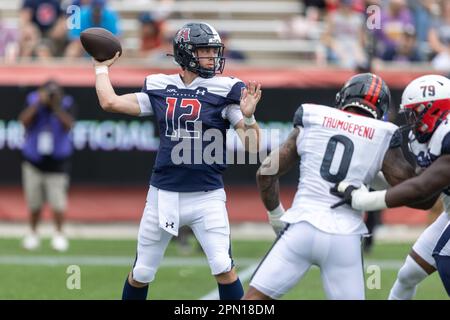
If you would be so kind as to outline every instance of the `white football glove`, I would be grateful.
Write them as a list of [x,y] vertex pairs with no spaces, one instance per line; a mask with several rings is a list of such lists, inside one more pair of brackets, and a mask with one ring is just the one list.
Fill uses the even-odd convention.
[[[370,192],[363,183],[359,188],[354,189],[350,194],[351,198],[351,205],[353,209],[364,211],[372,211],[379,210],[387,208],[385,200],[386,190]],[[348,182],[343,181],[338,184],[337,191],[344,194],[348,187],[354,187]]]
[[280,204],[276,209],[267,212],[269,220],[269,222],[277,236],[279,235],[281,231],[285,229],[286,225],[286,223],[280,220],[285,211],[281,203]]

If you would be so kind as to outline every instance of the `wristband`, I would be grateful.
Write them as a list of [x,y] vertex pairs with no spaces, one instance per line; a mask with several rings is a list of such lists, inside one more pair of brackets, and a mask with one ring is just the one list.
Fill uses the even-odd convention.
[[251,126],[255,124],[256,122],[254,115],[250,116],[252,117],[244,117],[244,124],[247,126]]
[[281,217],[285,212],[285,210],[281,202],[280,202],[279,206],[276,208],[272,210],[268,211],[268,215],[272,217]]
[[96,75],[102,74],[105,73],[103,74],[108,74],[108,67],[104,65],[100,65],[95,67],[95,71]]
[[352,193],[352,206],[354,209],[361,210],[372,211],[386,209],[387,205],[385,199],[387,190],[365,193],[360,196],[357,195],[358,189]]

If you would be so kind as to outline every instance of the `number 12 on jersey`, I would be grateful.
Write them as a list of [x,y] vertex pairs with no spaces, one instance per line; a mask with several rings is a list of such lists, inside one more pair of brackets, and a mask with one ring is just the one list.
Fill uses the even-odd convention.
[[168,97],[166,100],[167,109],[166,110],[166,129],[165,136],[173,138],[194,138],[192,139],[200,138],[201,133],[202,132],[187,128],[189,127],[194,128],[194,123],[200,118],[201,104],[198,99],[186,98],[180,99],[172,97]]

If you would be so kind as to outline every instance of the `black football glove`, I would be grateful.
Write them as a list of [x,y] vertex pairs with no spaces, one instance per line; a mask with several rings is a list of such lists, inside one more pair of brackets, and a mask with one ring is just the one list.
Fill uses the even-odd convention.
[[337,183],[334,187],[330,188],[330,193],[335,196],[343,199],[339,201],[331,206],[332,209],[336,208],[345,204],[351,205],[352,201],[352,192],[358,188],[352,185],[350,185],[346,188],[344,192],[342,192],[338,191],[338,187],[339,183]]

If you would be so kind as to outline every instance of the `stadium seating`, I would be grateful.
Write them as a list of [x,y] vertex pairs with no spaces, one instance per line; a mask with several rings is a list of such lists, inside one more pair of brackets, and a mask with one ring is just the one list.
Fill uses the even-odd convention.
[[[302,9],[301,2],[294,0],[276,1],[272,0],[256,1],[245,0],[237,1],[227,1],[223,0],[215,1],[208,0],[186,1],[173,1],[165,5],[158,4],[158,1],[138,0],[133,2],[121,0],[110,0],[109,4],[121,15],[122,40],[124,49],[132,53],[138,49],[139,41],[138,35],[139,25],[138,16],[141,12],[150,10],[158,14],[167,15],[167,33],[173,32],[188,21],[199,20],[207,22],[216,27],[218,31],[227,33],[230,37],[228,47],[242,52],[254,63],[277,59],[285,62],[303,60],[309,60],[313,58],[319,44],[318,39],[311,40],[307,39],[291,39],[280,37],[285,23],[291,18],[299,14]],[[0,0],[0,10],[3,20],[10,24],[18,25],[18,14],[22,0]]]

